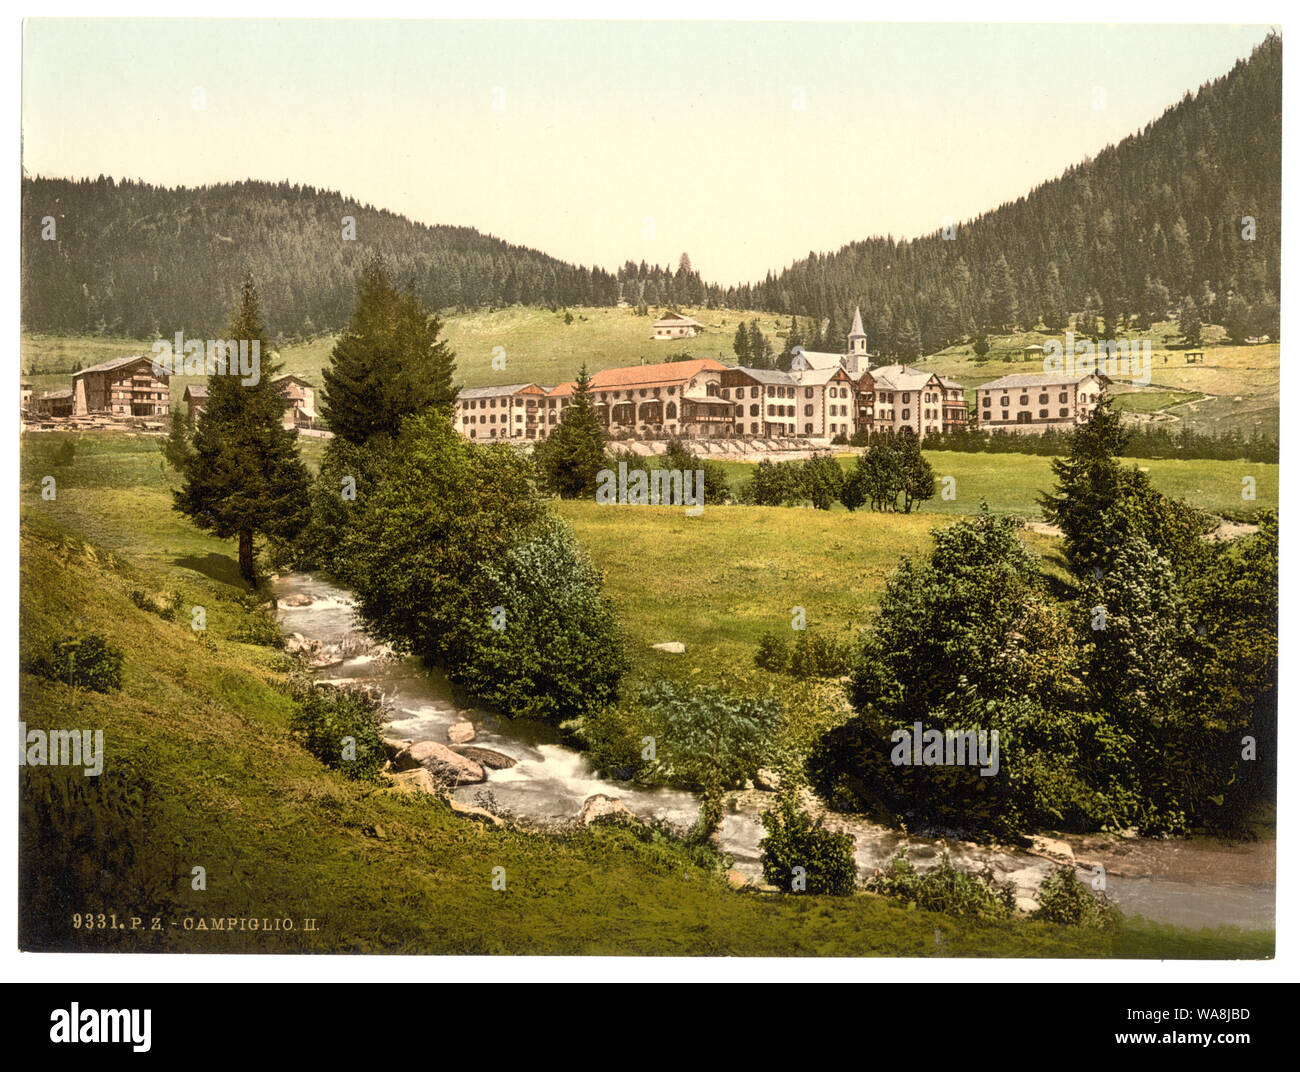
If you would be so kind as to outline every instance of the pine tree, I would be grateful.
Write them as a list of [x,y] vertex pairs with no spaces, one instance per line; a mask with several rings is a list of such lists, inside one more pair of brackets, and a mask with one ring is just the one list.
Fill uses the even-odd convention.
[[1184,300],[1179,312],[1179,330],[1185,346],[1192,347],[1201,345],[1202,339],[1202,324],[1199,311],[1194,300],[1189,295]]
[[278,387],[272,382],[279,367],[270,358],[252,277],[243,282],[241,303],[228,332],[228,339],[256,344],[262,357],[257,383],[245,384],[238,375],[215,373],[208,378],[208,404],[199,417],[192,440],[192,452],[183,463],[183,487],[175,493],[175,508],[186,515],[200,528],[222,538],[238,537],[240,573],[250,585],[257,583],[253,541],[258,534],[288,541],[299,533],[308,520],[308,474],[297,452],[296,433],[283,427],[284,401]]
[[749,334],[743,319],[738,325],[733,342],[733,349],[738,360],[738,365],[744,366],[748,364],[750,356],[750,345]]
[[599,472],[608,465],[605,450],[606,435],[594,411],[589,392],[590,379],[584,362],[572,398],[555,430],[536,447],[536,461],[543,484],[565,499],[594,495]]
[[364,267],[358,286],[356,306],[348,327],[333,348],[329,364],[323,374],[322,411],[335,435],[360,445],[379,433],[395,437],[403,419],[434,407],[449,413],[456,393],[452,383],[454,356],[444,340],[439,340],[442,323],[425,309],[413,293],[400,291],[394,284],[381,258],[373,257]]

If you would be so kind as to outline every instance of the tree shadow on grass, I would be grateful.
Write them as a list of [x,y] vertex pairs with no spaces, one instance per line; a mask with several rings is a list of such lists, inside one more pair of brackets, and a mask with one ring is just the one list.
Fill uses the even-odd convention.
[[216,581],[244,590],[249,587],[240,573],[237,560],[231,556],[215,553],[209,553],[202,556],[193,555],[180,557],[174,560],[174,565],[200,573]]

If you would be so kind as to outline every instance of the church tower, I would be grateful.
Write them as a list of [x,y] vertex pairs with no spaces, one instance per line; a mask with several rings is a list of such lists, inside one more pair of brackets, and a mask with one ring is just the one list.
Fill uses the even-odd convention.
[[863,325],[859,307],[855,307],[853,322],[848,337],[848,352],[845,363],[847,370],[856,373],[860,368],[865,370],[869,362],[869,357],[867,347],[867,338]]

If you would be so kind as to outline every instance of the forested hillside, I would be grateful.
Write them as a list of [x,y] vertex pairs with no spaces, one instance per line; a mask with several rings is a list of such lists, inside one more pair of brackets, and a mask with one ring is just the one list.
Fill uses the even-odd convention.
[[[732,288],[725,296],[729,305],[831,319],[823,344],[828,349],[842,348],[853,306],[861,305],[872,349],[903,357],[932,352],[978,331],[998,332],[1043,321],[1054,332],[1067,326],[1067,314],[1085,312],[1109,335],[1120,329],[1120,317],[1132,317],[1139,329],[1193,302],[1184,315],[1223,325],[1235,336],[1278,335],[1280,244],[1282,43],[1272,35],[1229,73],[1191,93],[1146,128],[1015,201],[956,227],[950,239],[939,232],[910,242],[878,237],[852,243],[835,253],[811,255],[757,285]],[[1243,216],[1254,218],[1254,239],[1243,237]],[[954,166],[979,168],[978,159],[954,162]]]
[[[181,330],[198,336],[221,329],[246,270],[257,280],[271,336],[300,337],[342,328],[351,312],[360,265],[371,250],[382,252],[396,280],[411,283],[424,304],[434,309],[465,309],[496,305],[613,305],[620,299],[620,278],[645,282],[627,286],[630,298],[663,304],[703,300],[703,286],[687,262],[674,268],[631,264],[618,273],[567,264],[534,250],[509,244],[468,227],[428,226],[314,187],[250,181],[190,189],[169,189],[101,176],[95,180],[29,179],[23,181],[23,326],[29,331],[151,338]],[[355,240],[343,240],[344,216],[354,219]],[[54,218],[53,238],[44,239],[48,216]]]

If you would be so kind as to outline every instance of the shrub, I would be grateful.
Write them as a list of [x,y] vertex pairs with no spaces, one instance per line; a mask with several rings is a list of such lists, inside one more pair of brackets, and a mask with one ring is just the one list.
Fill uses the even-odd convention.
[[478,615],[470,620],[465,655],[449,667],[449,676],[478,698],[513,716],[538,718],[557,723],[587,715],[615,701],[619,682],[626,664],[613,607],[601,591],[602,579],[564,521],[549,517],[507,551],[501,563],[484,563],[474,599]]
[[1039,907],[1029,915],[1031,919],[1073,926],[1102,929],[1112,929],[1118,924],[1119,912],[1103,894],[1091,891],[1079,880],[1073,866],[1064,865],[1045,878],[1037,893]]
[[761,859],[765,881],[789,891],[797,867],[803,868],[806,893],[851,896],[856,886],[857,868],[853,853],[855,840],[851,835],[825,829],[821,818],[814,820],[796,804],[792,797],[788,797],[760,817],[767,835],[760,841]]
[[49,680],[60,681],[71,686],[104,693],[121,689],[124,655],[122,650],[100,634],[92,633],[82,637],[69,637],[52,643],[50,654],[39,656],[28,664],[29,671]]
[[268,615],[258,610],[248,616],[240,627],[230,635],[229,639],[239,642],[277,648],[284,647],[284,637],[277,623]]
[[760,668],[779,673],[787,669],[789,662],[789,646],[783,634],[775,631],[768,631],[761,636],[754,663]]
[[1009,882],[997,882],[990,867],[986,867],[977,872],[966,872],[953,867],[946,852],[936,867],[925,873],[918,872],[908,858],[908,851],[905,847],[865,883],[868,890],[907,905],[956,917],[999,919],[1010,918],[1015,907],[1014,886]]
[[800,630],[789,656],[789,672],[795,676],[801,678],[816,677],[838,677],[847,673],[849,669],[849,655],[846,647],[830,637],[811,629]]
[[297,681],[292,687],[295,710],[291,720],[291,728],[309,751],[329,767],[341,771],[352,780],[373,781],[387,760],[379,734],[380,708],[369,694],[359,689],[331,686]]

